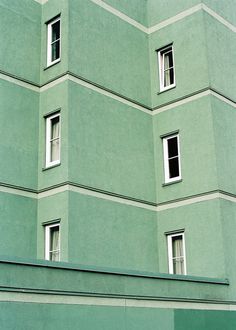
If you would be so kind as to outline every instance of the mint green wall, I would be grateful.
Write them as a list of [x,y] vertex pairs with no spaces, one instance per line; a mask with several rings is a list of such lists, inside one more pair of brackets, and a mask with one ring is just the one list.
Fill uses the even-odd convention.
[[76,193],[69,192],[69,230],[68,234],[69,240],[69,254],[68,258],[70,262],[86,265],[91,265],[141,270],[157,271],[158,267],[156,233],[157,233],[155,212],[136,207]]
[[[42,6],[41,27],[41,58],[40,71],[41,85],[52,79],[68,71],[68,32],[68,0],[51,0],[47,2]],[[54,18],[54,17],[61,13],[61,61],[55,65],[47,68],[47,56],[46,52],[47,46],[47,26],[46,22]]]
[[52,196],[48,196],[43,198],[40,198],[38,202],[38,211],[37,218],[38,216],[37,231],[37,258],[44,259],[45,252],[44,248],[45,244],[45,230],[44,223],[57,220],[60,221],[60,247],[61,251],[60,255],[61,261],[68,261],[68,245],[70,240],[68,234],[68,211],[69,213],[68,206],[68,192],[62,192],[64,193],[59,193]]
[[37,218],[37,203],[36,199],[30,198],[8,193],[2,192],[0,194],[0,207],[1,221],[0,244],[0,251],[1,255],[12,256],[10,257],[18,256],[18,257],[22,256],[30,258],[36,258],[36,246],[37,232],[35,219]]
[[[39,146],[38,179],[39,180],[38,187],[40,189],[64,182],[68,180],[68,82],[63,82],[45,91],[40,93],[40,109],[38,117],[39,125]],[[61,117],[61,165],[56,167],[52,168],[45,169],[45,151],[46,121],[44,116],[60,109]]]
[[154,168],[153,149],[152,120],[151,116],[91,90],[69,81],[69,179],[73,182],[119,194],[150,201],[155,201],[155,183]]
[[39,98],[38,93],[24,88],[3,80],[0,80],[0,123],[1,121],[0,138],[1,143],[0,146],[0,182],[9,184],[26,188],[37,189],[37,170],[38,154],[37,150],[38,140],[38,114]]
[[216,200],[201,202],[185,206],[178,207],[158,212],[157,219],[158,236],[157,238],[159,250],[159,272],[163,273],[168,272],[167,239],[165,233],[178,230],[184,230],[185,234],[186,262],[187,274],[194,275],[212,277],[228,277],[225,267],[225,259],[224,246],[225,238],[222,232],[222,222],[221,215],[220,200],[216,199]]
[[15,0],[7,1],[9,0],[0,0],[0,42],[1,46],[0,55],[0,70],[2,70],[13,75],[26,79],[35,83],[39,83],[40,42],[40,24],[41,6],[36,1],[28,0],[21,1]]
[[[152,103],[154,107],[173,101],[179,98],[185,97],[189,94],[196,92],[209,86],[209,80],[207,62],[207,57],[205,33],[203,15],[202,10],[198,12],[164,28],[150,35],[149,39],[150,59],[151,75],[152,97]],[[170,90],[160,93],[158,61],[158,58],[156,50],[161,48],[173,42],[176,82],[176,87]]]
[[109,5],[123,13],[130,17],[136,21],[146,26],[148,25],[147,18],[147,16],[148,0],[142,0],[144,1],[136,0],[123,1],[117,0],[104,0],[105,3]]
[[[177,107],[173,109],[162,112],[154,117],[154,132],[155,150],[157,185],[157,195],[158,203],[202,193],[213,190],[218,188],[217,177],[217,169],[215,155],[215,147],[211,108],[210,97],[203,97],[199,99]],[[163,155],[163,149],[161,135],[170,133],[179,129],[182,182],[163,186],[164,180]]]
[[148,20],[149,26],[152,26],[159,23],[180,13],[183,11],[188,9],[200,3],[202,1],[198,0],[187,0],[183,1],[179,0],[170,0],[166,1],[160,0],[147,0],[148,6]]
[[149,71],[148,48],[148,37],[146,34],[95,4],[90,1],[78,0],[70,0],[69,15],[70,19],[69,36],[69,70],[74,73],[84,78],[111,90],[124,96],[146,105],[150,105],[150,86]]
[[205,31],[206,29],[207,50],[208,62],[210,81],[210,86],[225,96],[235,100],[235,96],[236,76],[234,73],[234,69],[236,66],[236,57],[232,55],[236,53],[236,34],[210,16],[210,15],[204,12]]
[[236,161],[235,156],[236,152],[236,148],[234,143],[232,142],[236,140],[236,115],[235,108],[228,104],[212,96],[211,99],[214,133],[215,147],[217,164],[218,180],[219,189],[232,193],[236,194],[236,183],[234,179],[235,175]]
[[[203,0],[202,2],[217,13],[222,17],[231,23],[235,25],[236,21],[236,14],[234,9],[235,7],[235,0],[227,0],[227,3],[223,2],[225,1],[217,0]],[[231,32],[229,31],[229,33],[233,33]]]

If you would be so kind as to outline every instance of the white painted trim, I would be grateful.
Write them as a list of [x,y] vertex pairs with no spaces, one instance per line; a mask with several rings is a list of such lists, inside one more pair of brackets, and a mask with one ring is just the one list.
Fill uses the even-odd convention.
[[[61,18],[60,16],[54,19],[54,20],[47,24],[47,67],[48,67],[59,62],[61,58]],[[60,30],[59,39],[56,40],[59,41],[59,57],[53,61],[51,60],[52,54],[52,26],[59,21]]]
[[29,192],[20,189],[7,187],[0,185],[0,193],[7,193],[35,199],[40,199],[55,195],[59,193],[70,191],[93,197],[120,203],[123,204],[159,212],[160,211],[193,204],[196,203],[212,200],[221,198],[221,199],[230,201],[236,204],[236,196],[231,196],[221,193],[216,192],[190,198],[174,202],[170,201],[164,204],[156,206],[145,204],[141,202],[129,200],[121,197],[112,196],[101,192],[96,192],[88,189],[65,184],[65,185],[47,190],[39,193]]
[[[177,181],[181,180],[181,161],[180,148],[179,137],[179,133],[177,134],[171,134],[163,138],[163,153],[164,167],[164,171],[165,183],[168,183]],[[178,157],[178,165],[179,175],[175,177],[171,178],[170,177],[169,157],[168,154],[169,154],[168,145],[168,140],[169,140],[176,137],[177,139],[178,155],[175,157]]]
[[59,235],[59,239],[58,237],[59,243],[59,260],[57,261],[60,261],[60,222],[55,222],[57,223],[50,224],[45,226],[45,259],[47,260],[51,260],[50,257],[50,252],[51,234],[51,228],[56,227],[58,227]]
[[93,85],[78,78],[70,75],[68,75],[70,81],[72,81],[80,85],[95,91],[99,93],[109,97],[120,102],[125,104],[129,106],[137,109],[149,114],[151,113],[151,111],[146,109],[146,108],[136,104],[119,96],[112,93],[103,89]]
[[54,304],[79,305],[92,306],[100,306],[127,307],[146,308],[179,309],[211,310],[236,311],[236,305],[230,304],[219,303],[195,302],[186,302],[170,300],[171,301],[159,300],[132,299],[118,298],[92,297],[67,295],[62,295],[58,294],[56,295],[39,293],[41,294],[34,293],[10,292],[0,291],[0,302],[16,302],[31,303]]
[[149,29],[135,20],[118,10],[101,0],[90,0],[90,1],[106,10],[107,11],[118,17],[124,21],[135,27],[143,32],[148,33],[148,31]]
[[210,91],[210,94],[217,98],[223,102],[224,102],[235,108],[236,108],[236,103],[232,101],[231,101],[225,97],[213,91]]
[[153,26],[148,29],[148,34],[154,33],[155,32],[161,29],[178,21],[193,14],[202,9],[202,5],[200,4],[197,5],[186,10],[181,12],[178,14],[159,23]]
[[205,11],[214,18],[224,25],[229,29],[233,31],[235,34],[236,30],[236,26],[235,26],[229,22],[221,16],[207,6],[203,3],[202,4],[202,9]]
[[[205,11],[214,18],[231,30],[231,31],[236,32],[236,27],[231,23],[204,4],[199,4],[179,13],[178,14],[148,28],[125,14],[109,5],[101,0],[89,0],[97,5],[128,23],[143,32],[147,34],[151,34],[161,29],[178,21],[195,13],[200,10],[204,10]],[[49,0],[33,0],[44,5]]]
[[2,73],[0,73],[0,79],[5,80],[5,81],[13,83],[17,85],[31,90],[35,92],[39,92],[40,90],[40,88],[30,83],[22,81],[19,79],[11,77]]
[[[159,76],[160,92],[165,91],[172,88],[176,86],[175,77],[175,69],[174,56],[174,52],[173,45],[169,45],[169,46],[163,48],[158,51],[158,62],[159,72]],[[165,76],[165,68],[164,70],[165,64],[165,55],[167,52],[167,51],[171,49],[173,64],[173,75],[174,79],[173,83],[167,86],[164,86]]]
[[10,194],[17,195],[29,198],[37,199],[37,193],[25,191],[20,189],[14,188],[3,186],[0,185],[0,193],[6,193]]
[[[45,163],[46,168],[48,168],[55,165],[60,164],[60,159],[61,139],[61,117],[60,112],[57,112],[47,117],[46,120],[46,136],[45,140],[46,144],[45,151],[46,152],[45,159]],[[51,143],[52,123],[52,120],[58,117],[59,119],[59,134],[57,138],[59,142],[58,149],[59,147],[58,155],[58,159],[57,159],[53,161],[51,159],[51,152],[52,148]]]
[[182,236],[182,241],[183,255],[184,273],[181,275],[185,275],[187,274],[186,267],[186,262],[185,237],[183,230],[182,232],[175,233],[167,235],[168,261],[169,268],[169,272],[170,274],[174,274],[173,259],[173,237],[180,236]]
[[207,90],[203,92],[199,92],[199,93],[192,96],[186,97],[186,98],[179,101],[176,101],[170,104],[165,106],[161,106],[161,107],[153,111],[152,114],[155,115],[173,108],[175,108],[181,105],[183,105],[193,101],[209,95],[211,94],[211,91],[209,90]]

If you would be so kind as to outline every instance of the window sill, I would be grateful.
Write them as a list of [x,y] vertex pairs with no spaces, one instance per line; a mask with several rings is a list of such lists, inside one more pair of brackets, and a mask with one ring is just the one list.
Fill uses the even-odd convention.
[[49,166],[42,168],[42,171],[44,171],[57,167],[61,165],[61,162],[58,163],[50,166]]
[[157,91],[157,95],[159,95],[163,93],[173,89],[176,88],[176,85],[172,85],[174,86],[171,86],[168,88],[162,90],[158,92]]
[[177,180],[170,182],[164,183],[163,182],[162,187],[168,186],[173,184],[182,182],[184,180],[182,179],[177,179]]
[[45,71],[50,68],[61,62],[61,59],[59,59],[59,60],[50,64],[43,69]]

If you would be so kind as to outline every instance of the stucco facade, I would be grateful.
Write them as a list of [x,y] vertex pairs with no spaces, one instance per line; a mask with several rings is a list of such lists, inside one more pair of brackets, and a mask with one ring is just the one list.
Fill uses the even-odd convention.
[[[236,0],[216,0],[131,0],[127,1],[113,0],[0,0],[0,142],[0,210],[1,220],[0,245],[0,329],[108,329],[131,330],[135,329],[186,330],[232,330],[236,328],[236,264],[235,243],[236,221],[236,143],[235,97],[236,79]],[[49,116],[60,113],[60,155],[56,166],[46,166],[47,138],[46,126]],[[186,275],[170,272],[170,255],[167,242],[168,236],[184,232]],[[170,136],[178,136],[179,180],[166,180],[166,166],[163,141]],[[60,223],[60,262],[45,260],[45,229],[49,224]],[[48,30],[55,17],[60,19],[60,54],[53,65],[48,65]],[[163,90],[161,60],[165,61],[166,46],[170,48],[174,59],[174,83]]]

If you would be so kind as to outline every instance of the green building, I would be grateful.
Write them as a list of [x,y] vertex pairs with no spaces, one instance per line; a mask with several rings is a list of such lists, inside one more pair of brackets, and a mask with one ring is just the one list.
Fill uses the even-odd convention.
[[4,0],[0,0],[0,214],[1,218],[0,247],[0,329],[32,330],[37,329],[62,330],[236,330],[236,325],[236,121],[235,97],[236,81],[236,0]]

